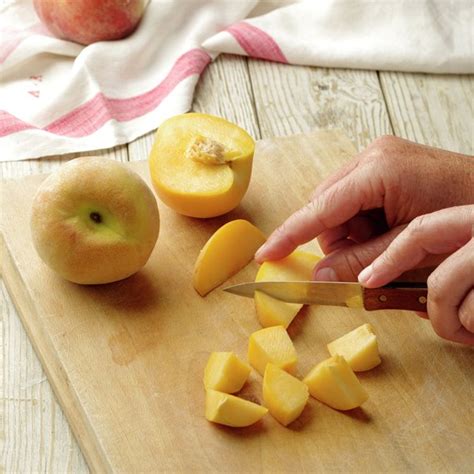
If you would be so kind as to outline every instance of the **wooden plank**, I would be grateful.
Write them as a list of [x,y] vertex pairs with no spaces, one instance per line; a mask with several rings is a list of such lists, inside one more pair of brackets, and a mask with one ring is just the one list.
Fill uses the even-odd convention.
[[413,141],[458,152],[469,154],[474,154],[474,109],[474,80],[473,76],[447,75],[432,75],[409,73],[387,72],[380,72],[380,78],[395,134]]
[[[472,78],[450,76],[443,79],[443,95],[439,96],[438,91],[440,76],[431,76],[394,73],[381,73],[381,79],[387,99],[396,134],[412,139],[468,153],[472,153],[472,86]],[[390,132],[390,128],[385,126],[383,119],[378,119],[383,126],[377,127],[372,127],[372,135],[366,139],[364,132],[358,139],[359,132],[356,127],[351,131],[350,115],[354,115],[351,120],[357,121],[358,107],[354,105],[353,95],[357,96],[357,86],[352,86],[352,92],[341,94],[339,84],[333,85],[334,79],[315,84],[314,90],[320,89],[321,93],[310,92],[309,100],[313,105],[309,108],[305,102],[308,98],[300,89],[298,93],[298,99],[292,106],[292,111],[287,110],[287,114],[283,121],[283,125],[277,121],[271,119],[276,116],[273,108],[263,121],[267,127],[266,136],[273,134],[288,134],[305,128],[300,125],[306,123],[309,129],[315,126],[339,126],[341,120],[337,119],[345,111],[337,105],[338,100],[345,101],[345,105],[354,112],[346,116],[344,127],[352,137],[355,143],[359,143],[363,146],[378,134]],[[245,60],[238,58],[242,64],[237,66],[229,59],[229,64],[242,70],[242,74],[236,74],[226,71],[223,64],[220,74],[213,74],[214,66],[219,67],[219,60],[208,69],[210,89],[204,89],[206,100],[199,99],[201,92],[198,87],[197,93],[198,99],[195,103],[195,110],[225,115],[229,114],[228,107],[232,110],[233,102],[237,102],[238,107],[242,104],[241,108],[244,113],[247,109],[250,116],[254,114],[253,104],[242,101],[226,92],[230,88],[224,83],[234,77],[242,78],[244,85],[249,83],[243,78],[245,64]],[[8,373],[5,369],[6,365],[10,366],[12,361],[20,360],[21,368],[15,367],[15,372],[25,378],[32,377],[32,381],[41,379],[36,377],[32,365],[42,373],[34,353],[26,359],[25,357],[18,357],[12,348],[19,347],[23,344],[29,344],[20,324],[19,330],[22,334],[16,334],[17,327],[14,335],[9,335],[3,342],[3,350],[2,373],[5,383],[15,387],[14,382],[7,381]],[[55,454],[68,453],[72,448],[68,445],[67,436],[63,439],[56,426],[52,440],[53,447],[53,454],[43,451],[43,460],[34,454],[28,454],[25,449],[10,455],[10,461],[5,466],[25,466],[26,471],[32,470],[34,466],[48,465],[54,473],[63,469],[55,469]],[[8,407],[8,412],[12,414],[9,420],[5,411],[6,403],[4,397],[2,403],[5,433],[13,433],[13,428],[19,430],[15,436],[6,437],[6,441],[16,440],[20,438],[24,440],[28,447],[28,452],[35,453],[39,451],[35,447],[35,439],[28,434],[31,430],[23,430],[20,424],[13,425],[14,421],[23,418],[25,411],[20,413],[20,408],[28,405],[22,402],[10,401],[16,408]],[[15,163],[0,163],[0,174],[6,177],[21,176],[32,173],[38,170],[45,171],[56,166],[56,159],[49,159]],[[36,432],[38,427],[42,429],[43,437],[41,441],[47,447],[50,438],[48,428],[43,429],[40,427],[50,427],[58,424],[57,420],[65,421],[57,405],[58,413],[49,407],[42,407],[41,421],[36,417],[27,418],[33,420],[31,432]],[[404,93],[409,100],[406,110],[401,106],[401,102],[391,90],[397,83],[396,79],[390,78],[385,80],[386,76],[416,76],[416,79],[406,79],[407,85],[403,86]],[[10,301],[4,297],[1,299],[4,333],[7,334],[11,327],[10,316],[16,317]],[[151,145],[154,133],[151,133],[144,141],[144,152],[131,152],[131,159],[145,159]],[[441,112],[438,117],[432,114],[431,97],[438,95],[436,108]],[[258,104],[259,115],[265,116],[265,108],[269,103],[261,99]],[[44,392],[47,388],[51,397],[48,382],[41,382],[42,400],[48,399]],[[333,88],[337,99],[326,97],[322,92],[330,90],[329,84]],[[372,104],[373,112],[369,114],[369,123],[377,114],[377,100]],[[279,73],[276,83],[269,82],[265,85],[270,89],[277,89]],[[276,105],[279,110],[285,109],[285,101],[277,101]],[[414,134],[412,121],[418,122],[418,127],[423,128]],[[255,136],[259,136],[258,125],[253,133],[250,124],[245,125]],[[264,63],[266,68],[275,66],[276,70],[281,67],[294,68],[290,66],[271,65]],[[271,95],[270,99],[274,100],[278,97],[272,90],[264,91]],[[450,114],[449,120],[438,122],[443,115]],[[292,83],[300,84],[305,82],[294,77]],[[5,446],[10,450],[14,449],[14,445],[7,442]],[[362,101],[370,109],[370,98]],[[239,80],[236,85],[232,86],[231,90],[239,90]],[[466,110],[466,106],[470,112],[459,115],[459,110]],[[224,111],[219,105],[219,100],[224,100]],[[426,128],[426,124],[434,124],[431,129]],[[410,95],[412,91],[418,91],[418,95]],[[269,72],[262,76],[274,77]],[[250,61],[251,70],[256,61]],[[20,456],[28,458],[25,462],[21,460]],[[322,106],[323,113],[319,114],[318,110]],[[429,135],[436,135],[435,142]],[[64,459],[57,465],[64,466]],[[232,115],[228,115],[228,119],[235,120]],[[297,118],[291,118],[291,113],[295,114]],[[259,87],[253,80],[253,87]],[[455,136],[460,133],[464,139]],[[49,465],[47,459],[54,459]],[[425,142],[423,134],[428,134]],[[343,70],[336,70],[337,75]],[[360,102],[360,96],[355,102]],[[346,85],[347,80],[341,82]],[[322,73],[323,80],[326,75]],[[55,448],[61,446],[62,450]],[[214,92],[219,90],[219,95]],[[7,312],[9,317],[4,317]],[[10,362],[5,362],[9,357]],[[308,109],[314,110],[308,113]],[[298,115],[299,110],[303,113]],[[371,79],[370,84],[374,85]],[[373,76],[373,72],[368,75]],[[352,73],[355,71],[346,71]]]
[[217,115],[237,124],[243,128],[256,139],[260,139],[261,135],[256,115],[254,94],[252,90],[247,63],[247,58],[238,56],[224,54],[220,56],[207,70],[198,84],[192,111]]
[[[2,382],[0,390],[0,418],[2,422],[2,456],[1,467],[7,472],[88,472],[88,467],[59,404],[46,377],[45,373],[20,320],[10,297],[4,287],[3,280],[0,279],[1,334],[0,375]],[[5,178],[19,178],[26,175],[50,172],[69,160],[80,156],[97,155],[121,161],[128,161],[127,146],[119,146],[111,149],[49,157],[42,159],[0,163],[0,175]]]
[[[256,139],[261,138],[256,118],[253,95],[251,88],[246,58],[225,54],[219,56],[214,62],[209,65],[200,79],[196,88],[192,111],[217,115],[227,119],[239,125],[245,129]],[[130,161],[137,161],[147,159],[154,140],[155,130],[129,143],[129,151]]]
[[41,365],[2,281],[0,281],[1,309],[1,350],[2,383],[1,388],[2,432],[1,465],[5,472],[71,472],[84,473],[88,472],[88,467],[73,435],[68,422],[54,394]]
[[[1,291],[0,302],[2,309],[2,321],[4,338],[0,376],[4,379],[0,416],[3,420],[5,449],[1,450],[5,453],[4,469],[8,472],[18,471],[33,472],[37,466],[45,466],[52,472],[87,472],[87,466],[60,407],[55,398],[39,361],[18,318],[16,311],[6,291]],[[257,139],[260,135],[256,121],[246,59],[223,54],[208,67],[196,90],[193,110],[223,116],[247,129]],[[52,171],[66,161],[79,156],[98,155],[122,161],[147,159],[154,137],[155,130],[127,145],[92,152],[55,156],[39,160],[0,163],[0,176],[4,178],[16,178],[32,174]],[[36,395],[29,401],[16,395],[22,386],[18,380],[24,380],[26,385],[34,388]],[[28,418],[29,424],[17,423],[21,419],[25,419],[26,413],[30,414]],[[18,353],[18,347],[26,348]],[[17,442],[24,439],[24,444]]]
[[148,159],[148,155],[152,147],[155,134],[157,130],[153,130],[129,143],[128,146],[128,152],[130,161],[139,161]]
[[[76,286],[63,281],[39,262],[30,241],[26,209],[41,179],[33,177],[4,188],[14,199],[6,209],[7,218],[13,225],[3,230],[9,265],[3,269],[8,285],[14,292],[24,322],[60,391],[75,395],[68,401],[81,405],[78,411],[87,429],[82,433],[84,446],[96,445],[100,465],[117,471],[220,472],[223,468],[235,472],[294,472],[340,470],[359,472],[367,468],[367,459],[359,453],[371,452],[370,467],[372,471],[467,471],[474,461],[470,448],[474,428],[466,418],[463,408],[471,402],[474,379],[470,364],[472,352],[466,347],[441,342],[427,322],[404,312],[369,313],[344,308],[312,307],[289,329],[299,355],[298,375],[304,375],[313,364],[327,357],[326,343],[366,320],[377,329],[384,365],[360,377],[371,396],[364,408],[344,415],[311,399],[304,416],[291,427],[285,429],[268,415],[262,424],[247,430],[228,430],[210,425],[203,418],[202,369],[211,350],[234,350],[244,358],[249,334],[259,328],[252,302],[216,291],[201,299],[190,286],[194,257],[211,232],[226,220],[246,216],[268,233],[288,213],[300,206],[314,185],[348,160],[354,151],[348,140],[335,133],[327,133],[260,142],[251,188],[240,208],[224,218],[195,222],[162,207],[162,235],[147,267],[134,278],[102,287]],[[245,395],[261,401],[261,379],[255,373]],[[253,263],[229,282],[252,279],[256,268]],[[147,178],[147,163],[133,163],[135,169]],[[53,356],[59,365],[50,364]]]
[[309,131],[315,128],[325,129],[330,128],[337,128],[342,130],[350,137],[357,149],[362,149],[378,136],[392,133],[384,100],[376,72],[338,69],[327,69],[286,65],[254,60],[249,60],[249,70],[255,97],[258,120],[260,126],[262,137],[280,136]]

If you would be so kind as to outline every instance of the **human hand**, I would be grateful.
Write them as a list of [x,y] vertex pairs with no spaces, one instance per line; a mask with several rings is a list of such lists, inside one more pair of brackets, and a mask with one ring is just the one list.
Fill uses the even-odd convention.
[[[280,259],[287,255],[299,245],[317,237],[322,250],[327,256],[315,267],[315,280],[355,281],[358,274],[387,248],[390,243],[414,218],[444,208],[474,203],[474,158],[469,156],[420,145],[393,136],[385,136],[378,139],[343,168],[318,186],[310,202],[286,220],[280,227],[276,229],[255,256],[257,262]],[[422,267],[439,263],[440,259],[430,257],[417,265]]]
[[358,279],[361,284],[369,288],[379,287],[389,283],[430,255],[451,254],[430,275],[427,282],[428,289],[427,310],[428,317],[436,333],[441,337],[456,342],[474,345],[474,205],[467,205],[442,210],[414,219],[390,244],[387,249],[359,274]]
[[[258,262],[283,258],[298,246],[316,237],[326,257],[319,262],[314,271],[314,279],[322,281],[355,281],[360,272],[386,251],[398,235],[405,243],[414,230],[421,236],[426,233],[417,231],[434,217],[415,218],[445,208],[474,203],[474,158],[468,156],[419,145],[394,137],[382,137],[373,143],[346,166],[318,186],[310,202],[286,220],[269,238],[255,256]],[[455,239],[453,243],[448,236],[445,243],[438,242],[437,251],[418,251],[421,258],[406,258],[398,268],[412,269],[438,263],[454,252],[430,277],[431,294],[428,309],[435,331],[443,337],[465,343],[472,344],[474,327],[473,316],[474,297],[472,290],[472,279],[462,277],[466,273],[472,272],[473,242]],[[369,285],[383,285],[378,276]],[[453,301],[457,298],[459,306],[456,315]],[[449,235],[456,235],[457,224]],[[447,234],[445,230],[439,233],[440,238]],[[453,224],[448,218],[446,229]],[[460,288],[455,292],[449,291],[451,287]],[[397,261],[392,264],[392,277]],[[439,249],[445,249],[446,253],[440,255]],[[437,230],[427,234],[439,235]],[[462,234],[466,240],[465,226]],[[445,295],[448,290],[448,298],[438,295]],[[441,317],[447,311],[448,316]]]

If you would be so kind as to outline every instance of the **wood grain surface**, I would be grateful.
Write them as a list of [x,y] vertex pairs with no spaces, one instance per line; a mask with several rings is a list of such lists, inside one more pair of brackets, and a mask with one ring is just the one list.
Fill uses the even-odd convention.
[[472,76],[432,75],[409,73],[387,72],[380,72],[380,79],[395,135],[420,143],[461,153],[474,154],[474,131],[473,127],[474,115],[474,80]]
[[343,130],[353,142],[358,150],[362,149],[378,136],[392,132],[386,107],[378,79],[377,72],[309,67],[297,67],[254,60],[249,60],[250,77],[255,95],[257,115],[262,137],[284,136],[294,133],[306,132],[319,128],[323,129],[334,128]]
[[[222,54],[207,69],[197,85],[193,110],[217,114],[235,121],[248,130],[257,138],[296,133],[317,127],[342,128],[360,150],[380,134],[391,133],[413,140],[465,153],[474,153],[473,108],[474,81],[472,76],[420,74],[391,72],[337,70],[283,65]],[[38,472],[88,472],[87,465],[20,321],[13,303],[0,277],[0,470],[13,473]],[[75,156],[100,154],[122,161],[146,160],[153,139],[154,131],[129,144],[107,150],[18,162],[0,162],[0,177],[18,177],[51,170]]]
[[[240,208],[224,218],[201,221],[178,216],[162,205],[162,235],[149,263],[142,272],[122,282],[99,287],[85,287],[64,282],[41,263],[32,248],[27,219],[29,204],[41,177],[31,177],[2,186],[10,198],[5,221],[14,224],[3,229],[2,272],[27,329],[91,468],[98,471],[136,472],[140,471],[203,472],[301,472],[327,470],[418,471],[468,472],[473,459],[469,452],[474,431],[468,415],[473,393],[472,350],[438,340],[427,322],[405,312],[368,312],[339,308],[307,307],[288,330],[299,353],[299,375],[305,374],[315,363],[327,357],[326,343],[364,322],[371,322],[379,336],[383,365],[359,377],[371,396],[364,408],[343,414],[312,400],[300,419],[285,429],[269,416],[257,426],[238,430],[214,426],[203,418],[202,369],[211,350],[232,350],[244,358],[249,334],[259,328],[252,301],[215,291],[203,300],[191,287],[192,267],[200,247],[221,223],[237,217],[248,218],[268,233],[303,202],[312,188],[356,152],[348,140],[336,132],[321,132],[308,136],[267,140],[259,142],[251,187]],[[261,378],[254,373],[242,396],[261,402]],[[257,269],[252,264],[232,279],[231,283],[252,279]],[[147,163],[134,163],[134,167],[147,179]]]

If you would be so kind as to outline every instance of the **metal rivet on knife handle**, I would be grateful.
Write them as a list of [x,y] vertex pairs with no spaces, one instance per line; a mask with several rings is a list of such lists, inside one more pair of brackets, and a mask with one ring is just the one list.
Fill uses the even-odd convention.
[[407,284],[407,287],[399,286],[393,283],[384,287],[371,289],[367,288],[363,289],[364,308],[368,310],[397,309],[417,311],[422,312],[426,312],[427,292],[426,284],[424,287],[418,287],[414,285]]

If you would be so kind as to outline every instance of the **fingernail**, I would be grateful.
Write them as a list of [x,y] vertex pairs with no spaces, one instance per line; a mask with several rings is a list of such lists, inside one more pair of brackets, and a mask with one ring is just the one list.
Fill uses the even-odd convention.
[[336,273],[334,269],[329,267],[325,267],[325,268],[320,269],[316,272],[314,276],[314,280],[319,281],[338,281],[338,278]]
[[359,283],[364,284],[365,284],[369,281],[373,274],[373,269],[372,265],[370,265],[364,269],[359,273],[358,278]]

